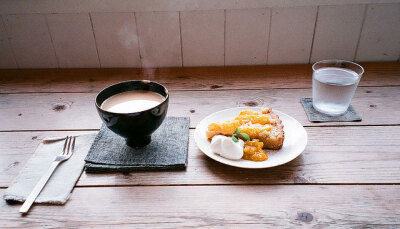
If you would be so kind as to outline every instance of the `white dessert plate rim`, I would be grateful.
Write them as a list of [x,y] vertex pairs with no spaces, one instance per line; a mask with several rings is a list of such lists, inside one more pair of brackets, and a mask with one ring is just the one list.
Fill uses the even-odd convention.
[[254,107],[250,108],[246,107],[236,107],[215,112],[202,119],[199,124],[198,124],[194,133],[195,142],[199,149],[207,156],[221,163],[232,166],[241,168],[258,169],[273,167],[288,163],[300,155],[304,150],[307,144],[308,139],[306,130],[304,128],[298,121],[289,115],[277,110],[273,109],[273,112],[279,116],[284,126],[285,137],[283,145],[280,150],[267,150],[269,159],[261,162],[256,162],[242,159],[238,160],[231,160],[220,156],[212,152],[210,145],[211,143],[206,136],[206,131],[209,124],[213,122],[219,122],[232,119],[238,115],[243,110],[249,110],[261,111],[262,107]]

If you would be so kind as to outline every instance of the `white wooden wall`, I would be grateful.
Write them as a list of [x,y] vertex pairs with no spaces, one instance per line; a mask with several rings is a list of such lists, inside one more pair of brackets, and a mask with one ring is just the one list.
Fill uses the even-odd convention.
[[386,4],[318,5],[245,9],[229,9],[182,11],[126,12],[35,13],[23,14],[2,14],[0,19],[0,68],[98,68],[121,67],[162,67],[247,65],[284,64],[310,63],[323,59],[335,58],[357,61],[400,61],[400,3]]

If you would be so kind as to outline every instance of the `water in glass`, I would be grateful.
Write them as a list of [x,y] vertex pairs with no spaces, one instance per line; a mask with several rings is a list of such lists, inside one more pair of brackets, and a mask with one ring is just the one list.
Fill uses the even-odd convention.
[[325,67],[314,71],[313,76],[313,105],[315,109],[323,113],[331,115],[339,115],[345,112],[349,105],[357,87],[360,78],[357,73],[349,69],[340,68],[336,67]]

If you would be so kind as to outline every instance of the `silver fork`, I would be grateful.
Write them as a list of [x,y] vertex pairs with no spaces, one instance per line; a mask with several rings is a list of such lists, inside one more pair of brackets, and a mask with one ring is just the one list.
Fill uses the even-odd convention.
[[40,193],[55,170],[60,163],[69,159],[73,153],[75,148],[75,144],[76,136],[70,137],[72,136],[67,136],[65,140],[64,146],[62,151],[60,155],[57,156],[50,166],[46,172],[41,178],[36,185],[29,195],[24,203],[20,209],[19,212],[24,214],[27,213],[37,197]]

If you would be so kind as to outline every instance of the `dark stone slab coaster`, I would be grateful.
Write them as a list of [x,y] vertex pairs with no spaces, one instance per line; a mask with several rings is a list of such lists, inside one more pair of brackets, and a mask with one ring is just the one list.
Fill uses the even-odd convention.
[[125,139],[112,132],[103,124],[93,143],[85,159],[86,163],[85,168],[86,172],[126,172],[140,170],[154,170],[177,169],[185,169],[187,165],[188,155],[189,123],[189,117],[167,117],[159,128],[153,133],[151,143],[143,148],[132,148],[126,145]]
[[312,98],[301,98],[301,102],[310,122],[347,122],[358,121],[362,121],[362,119],[357,113],[351,105],[350,105],[348,109],[344,114],[337,116],[332,116],[324,114],[314,109],[313,105],[312,104]]

